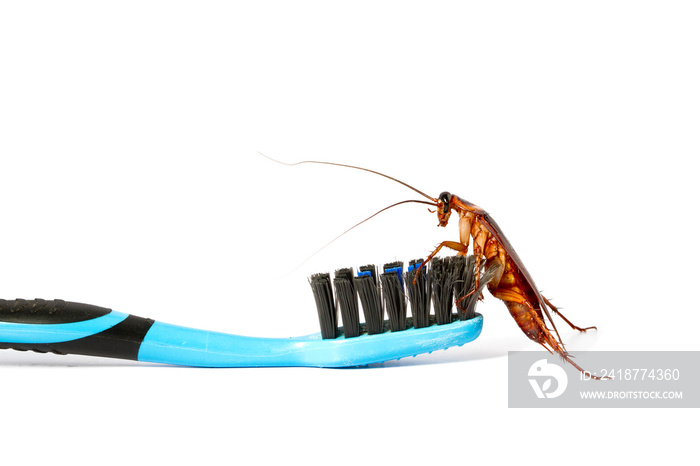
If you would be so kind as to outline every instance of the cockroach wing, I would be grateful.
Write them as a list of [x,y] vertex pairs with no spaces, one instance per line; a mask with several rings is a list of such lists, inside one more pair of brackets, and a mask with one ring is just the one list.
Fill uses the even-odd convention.
[[535,284],[533,279],[527,270],[524,264],[511,244],[501,229],[493,218],[488,213],[484,212],[481,216],[484,225],[493,236],[498,240],[517,267],[537,297],[539,306],[541,310],[547,317],[552,326],[554,331],[559,335],[554,322],[549,312],[544,300]]

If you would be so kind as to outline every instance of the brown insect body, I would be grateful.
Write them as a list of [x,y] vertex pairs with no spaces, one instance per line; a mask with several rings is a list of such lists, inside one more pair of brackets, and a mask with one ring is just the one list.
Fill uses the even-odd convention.
[[[470,240],[473,240],[473,248],[477,263],[477,272],[482,258],[486,260],[486,268],[490,269],[495,263],[497,267],[496,275],[486,285],[493,296],[503,301],[519,327],[527,337],[543,346],[551,353],[556,353],[583,373],[582,368],[572,361],[565,348],[547,308],[551,309],[573,328],[582,332],[595,327],[581,328],[574,325],[559,312],[536,288],[534,281],[505,235],[493,218],[481,208],[457,196],[444,192],[437,198],[437,210],[439,226],[446,226],[453,210],[459,215],[460,242],[446,241],[439,244],[426,261],[435,256],[440,249],[447,247],[462,255],[467,255]],[[552,331],[546,326],[546,319],[552,324]],[[478,288],[478,275],[476,289]]]

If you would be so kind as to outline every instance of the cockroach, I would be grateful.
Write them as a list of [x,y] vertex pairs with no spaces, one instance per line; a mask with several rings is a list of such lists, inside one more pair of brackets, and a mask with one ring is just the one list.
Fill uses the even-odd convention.
[[[549,311],[557,315],[573,329],[582,332],[597,328],[594,326],[583,328],[576,326],[569,320],[547,299],[538,290],[533,279],[508,239],[496,222],[484,209],[449,192],[443,192],[436,198],[432,197],[404,182],[380,172],[357,166],[323,161],[304,161],[293,163],[283,163],[261,154],[271,160],[285,165],[320,164],[351,168],[368,172],[387,178],[412,190],[430,201],[408,200],[397,203],[385,208],[350,228],[354,228],[381,212],[397,205],[409,202],[423,203],[433,206],[437,215],[439,227],[446,227],[454,211],[458,216],[459,241],[443,241],[430,253],[420,267],[427,263],[443,248],[453,249],[459,255],[466,255],[472,240],[475,259],[475,285],[473,290],[458,300],[457,304],[479,289],[479,276],[481,260],[486,260],[485,266],[488,270],[495,264],[496,273],[486,285],[490,293],[505,304],[518,326],[528,338],[542,346],[551,353],[555,353],[581,372],[589,374],[572,360],[563,343]],[[552,330],[547,325],[545,319],[551,324]]]

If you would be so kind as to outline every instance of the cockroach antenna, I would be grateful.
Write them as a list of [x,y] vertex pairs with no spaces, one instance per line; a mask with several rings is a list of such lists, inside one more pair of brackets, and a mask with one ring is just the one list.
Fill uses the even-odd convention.
[[429,205],[436,205],[439,200],[428,195],[409,184],[383,173],[362,167],[331,162],[319,161],[313,161],[309,160],[292,163],[281,162],[266,155],[261,152],[257,152],[262,156],[274,162],[288,166],[294,166],[304,164],[318,164],[335,166],[355,169],[375,174],[384,177],[400,184],[410,189],[433,202]]

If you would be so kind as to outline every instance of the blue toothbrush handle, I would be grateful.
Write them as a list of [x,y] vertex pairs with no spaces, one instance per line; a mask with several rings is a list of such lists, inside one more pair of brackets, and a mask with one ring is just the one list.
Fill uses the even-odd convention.
[[352,338],[323,339],[320,333],[300,337],[280,338],[249,337],[177,326],[114,311],[102,307],[58,300],[18,300],[0,300],[0,349],[12,349],[106,357],[179,365],[202,367],[260,367],[283,366],[332,367],[352,367],[387,361],[462,345],[477,338],[481,332],[483,321],[481,315],[469,320],[374,335],[365,334]]

